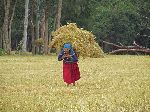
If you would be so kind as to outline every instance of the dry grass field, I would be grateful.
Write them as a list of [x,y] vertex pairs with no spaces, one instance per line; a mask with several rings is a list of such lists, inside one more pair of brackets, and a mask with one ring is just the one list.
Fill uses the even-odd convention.
[[120,56],[109,56],[109,55],[104,58],[92,58],[80,59],[78,64],[79,64],[81,75],[81,79],[77,83],[75,87],[71,85],[68,88],[63,81],[62,76],[62,62],[58,62],[56,56],[1,56],[0,59],[0,112],[150,112],[150,56],[132,56],[128,55]]

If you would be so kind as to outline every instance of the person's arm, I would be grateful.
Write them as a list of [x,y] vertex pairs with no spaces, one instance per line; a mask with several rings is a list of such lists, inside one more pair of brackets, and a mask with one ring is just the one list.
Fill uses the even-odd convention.
[[73,57],[72,58],[73,62],[77,62],[78,60],[77,56],[75,54],[71,56]]
[[59,53],[58,57],[58,61],[60,61],[64,59],[64,51],[63,50]]
[[74,51],[72,49],[71,52],[71,60],[74,62],[78,61],[78,59]]

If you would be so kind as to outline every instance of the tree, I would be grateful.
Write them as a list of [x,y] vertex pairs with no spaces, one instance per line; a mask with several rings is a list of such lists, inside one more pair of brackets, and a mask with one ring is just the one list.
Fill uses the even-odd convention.
[[12,29],[12,25],[14,17],[15,11],[17,0],[6,0],[2,2],[4,4],[1,8],[3,7],[5,9],[1,11],[4,11],[4,17],[0,19],[3,20],[3,23],[0,29],[1,30],[0,41],[0,47],[4,49],[7,54],[10,54],[11,50],[11,41],[12,37],[11,39]]
[[62,4],[62,0],[58,0],[57,11],[56,15],[56,19],[55,28],[58,29],[59,28],[61,23],[60,22],[61,16]]
[[27,50],[26,46],[27,44],[27,35],[28,21],[28,13],[29,7],[28,9],[29,1],[30,0],[26,0],[25,3],[25,13],[24,26],[24,30],[23,43],[22,49],[25,53]]
[[[36,40],[39,39],[39,35],[40,21],[40,2],[41,4],[40,0],[37,0],[36,3],[36,8],[37,6],[36,11],[36,21],[35,32],[35,36]],[[37,45],[36,50],[36,52],[39,53],[39,47]]]
[[[126,1],[118,0],[63,0],[65,1],[59,0],[30,0],[29,5],[29,16],[30,22],[28,27],[27,50],[31,52],[31,46],[32,48],[32,52],[34,55],[36,51],[34,45],[35,40],[39,38],[43,38],[44,42],[44,52],[47,53],[47,45],[49,41],[50,33],[55,30],[59,27],[67,24],[68,23],[77,23],[78,26],[83,28],[89,31],[91,31],[95,34],[97,38],[96,40],[103,39],[103,40],[115,43],[120,42],[126,45],[131,45],[134,40],[140,45],[150,48],[150,27],[149,6],[150,0],[128,0]],[[11,50],[16,50],[16,49],[24,34],[24,20],[25,2],[22,0],[0,0],[0,41],[0,47],[4,49],[8,54]],[[103,47],[109,50],[112,47]],[[31,45],[31,39],[32,40],[32,47]],[[16,6],[15,4],[16,1]]]
[[150,2],[149,0],[138,1],[132,0],[131,1],[136,5],[137,9],[137,12],[136,12],[138,16],[137,15],[138,21],[139,22],[135,22],[137,27],[137,37],[135,39],[136,42],[141,45],[145,47],[150,48],[150,9],[149,11],[150,5],[149,6]]
[[11,1],[9,0],[5,0],[4,3],[5,14],[3,26],[3,31],[2,29],[3,33],[3,47],[6,53],[10,54],[11,48],[10,43],[9,32],[8,28],[9,30],[9,16],[10,12],[9,8],[10,10],[10,5]]
[[15,0],[15,2],[13,6],[12,7],[12,14],[10,16],[9,29],[9,33],[10,45],[10,49],[11,47],[11,41],[12,37],[11,39],[12,35],[12,25],[14,17],[16,7],[17,1],[18,0]]
[[[22,49],[22,45],[18,43],[22,43],[23,36],[24,30],[24,25],[25,11],[25,1],[21,0],[17,0],[15,10],[13,19],[11,29],[11,41],[12,39],[11,44],[12,51],[13,50],[19,50],[17,49],[19,45],[20,47],[19,46],[20,50]],[[14,4],[14,0],[13,0],[13,4]],[[28,34],[29,36],[29,33]]]
[[0,29],[0,48],[3,48],[2,41],[3,43],[2,36],[2,29]]
[[49,22],[50,10],[50,0],[47,0],[46,3],[45,16],[45,34],[44,38],[45,36],[44,40],[44,44],[45,42],[44,47],[44,53],[47,54],[48,54],[48,42],[49,30],[49,26],[48,28],[49,24],[48,26]]
[[3,48],[3,42],[2,38],[3,40],[3,34],[2,36],[3,32],[2,31],[3,27],[2,29],[3,24],[4,14],[4,3],[3,2],[5,1],[1,0],[0,3],[0,11],[1,9],[0,14],[0,48]]
[[[93,21],[90,21],[88,26],[93,32],[96,36],[97,37],[97,41],[99,41],[99,39],[102,39],[111,42],[115,43],[120,42],[126,45],[130,45],[132,43],[136,36],[136,21],[138,21],[137,14],[136,15],[137,7],[130,1],[127,2],[123,1],[119,1],[115,0],[113,1],[109,0],[105,2],[102,1],[98,2],[97,2],[93,9],[92,14],[93,17],[90,19]],[[108,47],[106,46],[104,47],[105,51],[110,51],[111,47]]]
[[34,20],[34,16],[35,4],[35,0],[31,0],[33,1],[30,3],[32,3],[31,8],[31,17],[30,24],[31,22],[30,26],[31,24],[31,30],[32,44],[32,54],[34,55],[36,53],[35,48],[35,43],[34,45],[35,37],[35,28],[34,30],[35,26],[34,28],[35,25]]

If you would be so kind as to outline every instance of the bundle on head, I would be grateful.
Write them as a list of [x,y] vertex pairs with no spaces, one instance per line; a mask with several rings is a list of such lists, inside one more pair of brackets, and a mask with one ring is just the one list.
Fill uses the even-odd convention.
[[75,23],[71,23],[66,25],[65,25],[59,28],[59,29],[52,33],[52,37],[53,37],[51,44],[50,42],[50,47],[52,47],[56,48],[57,54],[60,51],[64,44],[65,43],[70,43],[75,51],[76,51],[77,54],[83,57],[95,57],[93,58],[103,57],[103,52],[99,45],[97,44],[95,40],[95,36],[90,32],[82,29],[83,28],[78,28],[76,24]]

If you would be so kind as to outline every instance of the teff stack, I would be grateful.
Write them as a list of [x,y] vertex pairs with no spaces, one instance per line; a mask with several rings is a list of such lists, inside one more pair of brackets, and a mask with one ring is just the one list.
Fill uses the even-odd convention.
[[65,25],[63,26],[59,28],[59,29],[52,33],[53,39],[50,45],[50,46],[55,47],[57,52],[59,52],[62,47],[64,43],[71,43],[73,47],[76,51],[80,53],[80,56],[85,57],[91,57],[96,58],[103,57],[103,52],[99,45],[97,44],[95,40],[95,36],[90,32],[82,29],[83,28],[78,28],[76,24],[75,23],[71,23],[67,25]]

